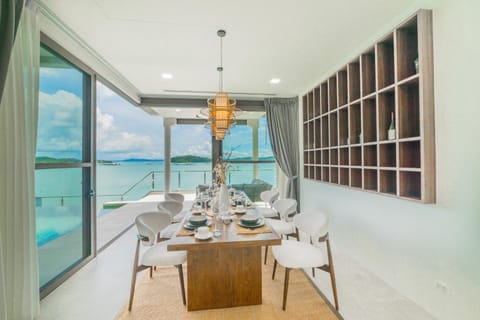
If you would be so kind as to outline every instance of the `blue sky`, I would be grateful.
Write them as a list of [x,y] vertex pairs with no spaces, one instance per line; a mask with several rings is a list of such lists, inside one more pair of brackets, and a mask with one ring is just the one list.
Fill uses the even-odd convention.
[[[97,82],[97,159],[108,160],[120,160],[132,158],[163,159],[164,155],[164,139],[163,118],[159,116],[153,116],[134,106],[102,84]],[[75,69],[46,68],[42,66],[40,74],[39,123],[37,145],[37,156],[48,156],[58,158],[81,158],[82,98],[82,73]],[[210,157],[211,149],[211,138],[209,130],[203,126],[193,125],[177,125],[172,128],[172,156],[189,154]],[[252,129],[247,126],[235,126],[224,140],[224,153],[233,150],[232,158],[239,157],[252,156]],[[259,156],[271,156],[271,149],[266,128],[265,118],[261,118],[259,132]]]

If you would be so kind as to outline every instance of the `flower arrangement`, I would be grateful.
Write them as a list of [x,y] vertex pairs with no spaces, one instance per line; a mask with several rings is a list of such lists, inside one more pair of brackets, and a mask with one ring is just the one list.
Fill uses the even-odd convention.
[[226,183],[226,177],[229,167],[230,169],[230,164],[223,161],[222,157],[219,157],[213,170],[213,171],[215,175],[215,180],[218,185],[221,185]]

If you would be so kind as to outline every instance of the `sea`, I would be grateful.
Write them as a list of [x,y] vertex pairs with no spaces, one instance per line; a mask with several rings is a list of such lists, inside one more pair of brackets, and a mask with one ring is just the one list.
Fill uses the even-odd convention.
[[[37,245],[42,246],[82,226],[82,182],[84,178],[80,168],[63,168],[61,169],[42,169],[36,170],[35,185],[36,207]],[[95,189],[97,213],[98,217],[110,213],[113,209],[104,208],[105,202],[120,201],[134,201],[142,198],[152,191],[164,191],[164,161],[119,161],[114,163],[96,165],[96,185]],[[198,184],[210,184],[212,180],[211,163],[171,163],[171,190],[183,191],[194,190]],[[254,178],[254,169],[253,164],[231,164],[226,178],[228,184],[250,183]],[[259,163],[257,178],[263,180],[272,185],[276,186],[276,163]]]

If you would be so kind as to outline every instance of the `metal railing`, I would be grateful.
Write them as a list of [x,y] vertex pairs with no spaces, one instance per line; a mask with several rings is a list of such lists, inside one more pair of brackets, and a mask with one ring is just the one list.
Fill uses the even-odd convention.
[[[146,181],[150,180],[150,187],[145,189],[146,193],[144,196],[153,191],[163,191],[163,184],[159,186],[158,180],[165,181],[157,176],[164,177],[165,171],[159,171],[155,170],[149,172],[144,176],[130,186],[122,193],[108,194],[97,194],[96,198],[117,198],[121,201],[123,201]],[[207,177],[211,174],[211,170],[186,170],[182,171],[174,170],[170,172],[172,180],[175,175],[177,175],[177,189],[182,191],[182,182],[186,179],[182,178],[182,174],[190,175],[196,173],[200,173],[203,178],[199,181],[195,182],[195,184],[201,184],[199,183],[207,184]],[[36,206],[41,207],[44,201],[50,199],[58,199],[61,207],[64,207],[66,199],[81,199],[83,195],[50,195],[48,196],[40,196],[36,197]],[[237,172],[250,172],[250,170],[229,169],[227,183],[231,184],[233,174]],[[264,169],[259,171],[265,171]]]

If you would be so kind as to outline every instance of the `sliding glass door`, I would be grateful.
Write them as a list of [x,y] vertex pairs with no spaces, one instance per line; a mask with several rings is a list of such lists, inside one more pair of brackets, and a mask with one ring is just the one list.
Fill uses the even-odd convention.
[[91,90],[92,76],[70,62],[47,46],[41,45],[39,107],[35,181],[37,240],[39,254],[40,286],[42,293],[48,292],[61,282],[63,277],[69,272],[92,255],[92,244],[91,216],[93,191],[91,186],[92,182],[91,127]]

